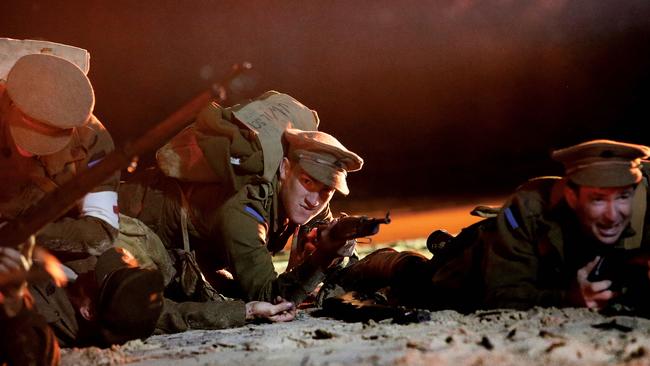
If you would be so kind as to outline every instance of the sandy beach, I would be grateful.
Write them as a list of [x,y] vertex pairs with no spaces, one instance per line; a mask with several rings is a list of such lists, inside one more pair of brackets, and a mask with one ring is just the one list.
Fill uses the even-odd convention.
[[301,310],[294,322],[275,324],[255,324],[233,329],[206,331],[193,331],[177,334],[151,337],[144,341],[137,340],[109,349],[88,348],[63,350],[62,365],[268,365],[515,365],[650,365],[650,320],[626,316],[606,317],[586,309],[546,309],[536,308],[528,311],[500,310],[477,312],[466,316],[453,311],[432,312],[430,321],[416,324],[402,325],[392,324],[389,319],[378,322],[350,323],[312,316],[310,311]]

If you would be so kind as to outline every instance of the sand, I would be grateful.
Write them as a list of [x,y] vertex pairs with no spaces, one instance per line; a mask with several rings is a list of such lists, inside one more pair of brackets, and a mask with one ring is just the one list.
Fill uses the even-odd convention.
[[398,325],[388,320],[365,323],[347,323],[329,318],[315,317],[312,310],[300,310],[295,321],[277,324],[253,324],[235,329],[190,331],[177,334],[156,336],[107,349],[90,348],[62,350],[63,365],[267,365],[465,365],[611,365],[650,365],[650,319],[624,316],[607,317],[586,309],[549,309],[535,308],[528,311],[501,310],[483,311],[465,315],[452,311],[431,312],[431,321],[416,324]]

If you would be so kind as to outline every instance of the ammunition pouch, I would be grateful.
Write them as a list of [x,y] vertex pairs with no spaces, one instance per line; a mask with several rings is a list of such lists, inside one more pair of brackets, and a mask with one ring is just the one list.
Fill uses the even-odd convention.
[[[139,220],[120,214],[120,231],[115,246],[127,249],[137,259],[141,268],[148,268],[157,269],[162,272],[165,285],[170,285],[179,289],[183,298],[196,301],[219,301],[226,299],[214,289],[205,278],[196,260],[195,252],[189,250],[189,242],[185,249],[176,249],[170,253],[156,234]],[[182,226],[186,228],[186,224]]]
[[122,214],[119,217],[120,227],[115,246],[128,250],[137,260],[141,268],[152,269],[158,269],[163,275],[165,285],[169,284],[176,273],[172,260],[164,245],[160,239],[152,230],[139,220]]

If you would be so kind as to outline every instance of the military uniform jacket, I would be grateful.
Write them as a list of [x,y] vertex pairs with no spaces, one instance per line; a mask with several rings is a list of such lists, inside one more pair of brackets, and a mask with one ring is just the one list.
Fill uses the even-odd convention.
[[[300,303],[324,277],[323,270],[314,258],[309,257],[293,269],[278,276],[272,262],[272,253],[281,250],[289,238],[298,228],[294,225],[289,225],[283,217],[280,206],[277,181],[252,183],[247,184],[233,194],[216,183],[190,183],[167,177],[156,169],[151,169],[120,186],[120,206],[127,215],[136,217],[153,229],[168,248],[183,249],[182,212],[185,206],[188,212],[187,233],[191,250],[196,251],[198,263],[206,276],[219,291],[222,287],[215,276],[217,270],[225,269],[231,273],[236,283],[236,296],[244,299],[273,302],[277,296]],[[325,210],[318,218],[330,217],[329,210]]]
[[[51,155],[36,157],[23,157],[15,148],[8,130],[4,124],[0,125],[0,180],[5,183],[0,193],[0,221],[17,218],[27,209],[60,185],[74,178],[77,173],[97,163],[114,148],[113,141],[103,125],[92,115],[90,120],[86,125],[75,130],[71,143],[62,151]],[[116,203],[112,209],[115,216],[109,213],[107,218],[102,214],[80,215],[80,210],[72,210],[68,215],[57,221],[46,226],[37,237],[39,244],[58,253],[86,255],[98,255],[111,246],[117,233],[117,215]],[[119,181],[119,171],[102,184],[90,192],[117,192]]]
[[[279,200],[279,188],[276,181],[271,185],[247,185],[217,209],[213,216],[212,237],[223,247],[226,268],[230,270],[237,281],[246,299],[273,302],[277,295],[299,304],[323,279],[324,275],[319,263],[309,256],[293,269],[278,276],[271,261],[271,253],[281,250],[291,235],[297,232],[297,226],[289,224],[282,214]],[[329,209],[318,216],[324,218],[329,216]]]
[[[242,299],[273,302],[277,296],[300,303],[324,277],[320,264],[309,258],[289,272],[279,275],[275,272],[272,260],[272,253],[281,250],[289,238],[298,228],[287,223],[282,213],[277,176],[270,181],[261,177],[264,169],[262,148],[249,129],[231,122],[230,112],[211,104],[201,112],[192,126],[183,132],[185,138],[196,142],[207,157],[213,177],[205,182],[188,181],[167,176],[157,168],[142,172],[120,185],[119,204],[124,214],[137,218],[153,229],[169,249],[183,249],[185,241],[189,242],[189,249],[196,252],[197,261],[206,277],[219,290],[224,287],[219,285],[220,279],[215,273],[224,268],[232,274],[236,286],[235,293],[228,293]],[[330,218],[331,214],[327,208],[318,218]],[[188,216],[186,230],[183,230],[183,211]]]
[[[557,177],[544,177],[531,180],[519,187],[500,209],[495,217],[488,218],[462,230],[453,240],[450,245],[434,255],[430,263],[428,277],[430,282],[422,285],[430,289],[419,295],[419,301],[433,308],[443,309],[450,308],[462,311],[472,311],[484,307],[525,309],[535,306],[572,306],[567,295],[576,278],[577,271],[603,252],[604,245],[590,241],[580,231],[580,226],[576,215],[563,198],[563,188],[565,181]],[[633,237],[636,232],[630,226],[624,230],[618,243],[607,247],[626,251],[624,241]],[[639,245],[643,248],[648,247],[650,234],[647,215],[645,215],[643,239]]]
[[65,288],[58,287],[50,280],[42,280],[28,285],[29,292],[25,297],[25,305],[19,315],[14,318],[6,318],[0,309],[0,338],[11,339],[18,343],[23,343],[21,351],[28,355],[40,354],[54,347],[58,349],[58,345],[63,347],[99,345],[99,331],[89,329],[87,325],[76,311]]
[[75,310],[69,298],[65,288],[58,287],[51,281],[42,281],[42,282],[30,284],[29,290],[34,300],[35,309],[44,319],[53,331],[59,343],[63,347],[91,345],[94,343],[89,339],[95,339],[97,336],[89,337],[82,337],[81,323]]

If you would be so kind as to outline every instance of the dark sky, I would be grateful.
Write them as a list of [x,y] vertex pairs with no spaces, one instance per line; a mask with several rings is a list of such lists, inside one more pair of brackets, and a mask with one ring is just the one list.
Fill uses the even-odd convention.
[[0,37],[43,39],[83,47],[91,52],[90,78],[97,94],[96,113],[112,133],[118,145],[134,138],[225,74],[233,63],[249,60],[254,66],[241,96],[254,96],[272,88],[290,94],[320,113],[321,129],[335,135],[347,146],[364,157],[366,164],[361,172],[350,174],[351,198],[455,195],[463,191],[475,194],[508,191],[531,176],[562,173],[560,167],[548,158],[550,150],[593,138],[611,138],[650,145],[650,135],[639,132],[650,122],[650,0],[593,1],[586,0],[330,1],[142,1],[1,0],[0,5]]

